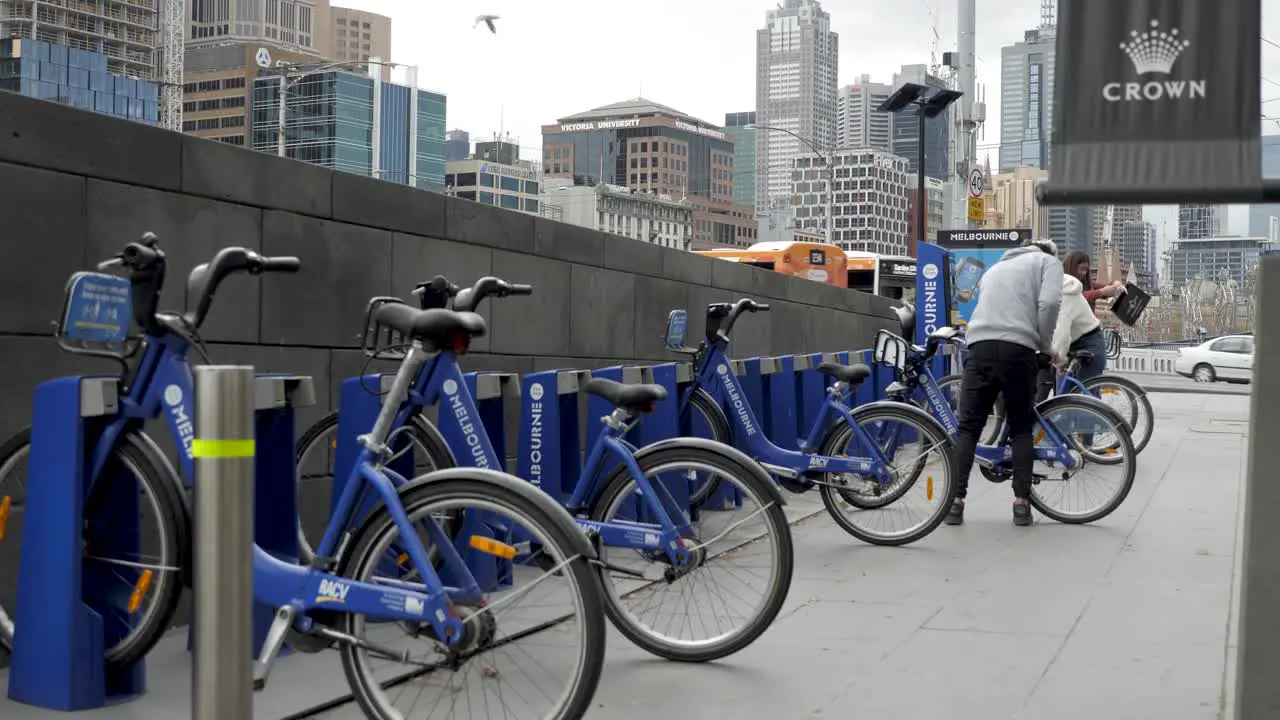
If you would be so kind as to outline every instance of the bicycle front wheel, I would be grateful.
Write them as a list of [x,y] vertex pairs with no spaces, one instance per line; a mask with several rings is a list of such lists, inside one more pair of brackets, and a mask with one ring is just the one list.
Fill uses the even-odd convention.
[[[820,492],[825,507],[839,526],[859,539],[872,544],[894,546],[909,544],[928,535],[941,524],[955,495],[956,484],[952,475],[951,440],[940,429],[917,416],[918,411],[906,406],[862,406],[853,411],[854,421],[879,448],[886,460],[891,480],[885,483],[851,474],[840,475],[828,474]],[[825,446],[831,455],[866,458],[873,456],[848,423],[841,422]],[[878,499],[887,495],[893,499],[881,504]],[[883,441],[892,437],[891,444]]]
[[1123,377],[1112,375],[1102,375],[1083,382],[1092,396],[1097,397],[1117,411],[1130,427],[1135,453],[1142,453],[1152,437],[1154,423],[1154,412],[1145,390],[1135,382]]
[[[1038,409],[1044,423],[1052,426],[1065,438],[1069,449],[1081,463],[1071,470],[1057,463],[1038,463],[1034,472],[1031,499],[1033,506],[1044,515],[1061,523],[1078,524],[1094,522],[1107,516],[1121,505],[1131,490],[1136,472],[1136,453],[1129,430],[1122,420],[1114,415],[1105,404],[1095,398],[1073,394],[1048,399]],[[1053,443],[1041,426],[1034,432],[1035,443],[1041,447],[1050,447]]]
[[[689,407],[690,417],[690,434],[694,437],[703,437],[728,445],[732,445],[732,430],[721,406],[717,404],[713,397],[700,387],[691,394]],[[689,493],[691,507],[702,507],[717,490],[719,480],[718,476],[708,476],[689,480]]]
[[[642,473],[651,486],[674,485],[695,476],[714,476],[713,483],[730,485],[741,500],[732,507],[699,510],[691,524],[694,534],[685,541],[693,549],[695,560],[687,567],[675,568],[661,548],[647,549],[601,546],[601,572],[607,614],[617,629],[636,645],[657,656],[676,661],[703,662],[724,658],[750,645],[771,625],[783,606],[791,584],[794,565],[794,550],[790,528],[783,507],[773,500],[774,490],[731,458],[697,448],[676,447],[636,457]],[[593,520],[609,522],[617,520],[650,522],[644,497],[635,478],[622,467],[608,481],[589,514]],[[649,525],[650,532],[660,532],[656,525]]]
[[[475,513],[496,525],[517,526],[527,533],[532,554],[514,562],[510,586],[493,590],[482,607],[454,605],[452,610],[466,619],[467,635],[460,650],[447,650],[434,637],[430,624],[368,621],[361,615],[344,615],[343,632],[389,650],[382,653],[352,644],[343,645],[340,658],[354,697],[369,719],[388,720],[470,717],[483,718],[536,718],[540,720],[577,720],[588,712],[604,662],[606,632],[600,587],[588,558],[577,552],[582,540],[568,515],[558,523],[538,504],[511,489],[479,477],[451,478],[409,485],[399,494],[409,521],[415,528],[438,517]],[[400,582],[405,578],[377,577],[400,554],[399,529],[383,504],[360,529],[350,550],[339,562],[339,575],[364,582]],[[549,679],[563,669],[563,679]],[[387,659],[388,668],[374,662]],[[402,662],[400,670],[389,663]]]
[[[176,609],[182,590],[182,571],[189,540],[185,509],[170,470],[161,468],[162,460],[151,455],[133,435],[124,435],[84,503],[82,542],[84,549],[83,580],[104,590],[91,606],[120,630],[117,636],[104,638],[104,660],[109,667],[124,667],[139,661],[155,644],[167,628]],[[0,536],[1,553],[19,559],[24,517],[31,432],[28,426],[0,446],[0,504],[8,505],[7,524]],[[0,646],[10,651],[15,629],[16,581],[0,592]]]

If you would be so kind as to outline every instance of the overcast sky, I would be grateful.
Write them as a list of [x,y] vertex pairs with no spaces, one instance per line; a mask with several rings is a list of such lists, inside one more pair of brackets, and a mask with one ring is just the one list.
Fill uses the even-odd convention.
[[[540,127],[567,115],[641,95],[719,126],[725,113],[755,109],[755,32],[764,25],[769,0],[545,0],[338,0],[336,4],[377,12],[393,18],[392,61],[419,66],[419,86],[448,94],[448,127],[469,130],[474,141],[504,131],[518,138],[525,159],[540,159]],[[956,0],[823,0],[840,40],[839,83],[850,84],[863,73],[886,84],[900,65],[940,61],[942,52],[956,49]],[[985,93],[988,120],[979,143],[981,155],[993,150],[998,142],[1000,48],[1021,39],[1024,31],[1039,24],[1040,0],[977,0],[977,64],[980,98]],[[1263,44],[1263,75],[1275,82],[1263,85],[1264,113],[1280,119],[1280,48]],[[1280,0],[1264,0],[1263,36],[1280,43]],[[472,25],[478,14],[499,14],[497,35]],[[1280,121],[1271,121],[1263,132],[1280,133]]]

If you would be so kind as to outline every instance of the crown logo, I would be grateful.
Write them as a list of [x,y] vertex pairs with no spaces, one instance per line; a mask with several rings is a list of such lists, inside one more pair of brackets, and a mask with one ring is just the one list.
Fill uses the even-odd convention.
[[1181,38],[1177,28],[1166,31],[1160,29],[1158,19],[1150,21],[1150,30],[1144,33],[1135,30],[1131,32],[1131,39],[1127,42],[1122,42],[1118,45],[1130,58],[1138,74],[1143,75],[1155,73],[1169,74],[1174,64],[1180,55],[1191,43]]

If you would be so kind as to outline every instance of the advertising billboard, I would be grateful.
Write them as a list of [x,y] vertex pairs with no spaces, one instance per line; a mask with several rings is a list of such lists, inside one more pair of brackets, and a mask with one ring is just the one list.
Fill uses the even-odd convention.
[[966,326],[978,301],[981,280],[987,269],[999,261],[1005,252],[1031,238],[1031,229],[983,229],[979,230],[940,230],[937,234],[938,244],[951,253],[952,276],[951,281],[952,308],[958,325]]

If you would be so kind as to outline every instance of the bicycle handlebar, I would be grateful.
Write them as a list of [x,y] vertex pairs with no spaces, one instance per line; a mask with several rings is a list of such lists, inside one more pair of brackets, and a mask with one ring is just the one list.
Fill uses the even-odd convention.
[[[138,241],[131,242],[115,257],[98,263],[98,269],[125,268],[130,281],[135,323],[147,333],[154,335],[163,334],[166,330],[156,317],[167,264],[165,253],[158,248],[156,235],[147,231]],[[265,273],[297,273],[301,266],[301,260],[293,256],[265,257],[248,248],[230,247],[220,250],[210,262],[196,266],[188,277],[188,304],[194,298],[196,302],[195,309],[184,314],[183,319],[191,328],[198,328],[205,318],[217,287],[226,276],[238,272],[247,272],[254,275]]]
[[456,293],[453,310],[460,312],[474,312],[482,300],[491,295],[499,297],[505,297],[513,295],[533,295],[533,286],[525,284],[512,284],[493,276],[486,276],[477,281],[472,287]]
[[413,296],[418,296],[421,309],[444,309],[448,307],[449,301],[459,293],[459,288],[442,275],[438,275],[428,281],[418,283],[412,292]]
[[768,312],[770,308],[769,304],[758,303],[749,298],[742,298],[732,304],[726,303],[715,303],[708,306],[707,336],[715,335],[727,343],[729,333],[740,315],[745,312]]

